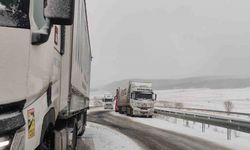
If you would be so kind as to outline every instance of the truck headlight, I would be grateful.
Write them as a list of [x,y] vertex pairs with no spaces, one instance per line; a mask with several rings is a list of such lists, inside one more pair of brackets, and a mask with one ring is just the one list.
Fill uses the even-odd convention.
[[1,150],[6,148],[9,147],[10,147],[10,143],[11,143],[10,139],[7,137],[0,137],[0,148]]

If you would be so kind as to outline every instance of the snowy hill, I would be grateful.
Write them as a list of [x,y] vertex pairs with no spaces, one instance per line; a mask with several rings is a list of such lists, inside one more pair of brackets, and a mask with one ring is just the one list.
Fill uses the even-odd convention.
[[111,83],[103,86],[96,89],[94,90],[98,90],[100,89],[110,91],[114,91],[115,89],[129,80],[144,81],[148,81],[153,83],[153,88],[156,90],[178,89],[187,89],[200,88],[219,89],[226,89],[243,88],[250,87],[250,78],[242,78],[222,77],[191,77],[193,78],[173,79],[129,79],[117,81]]

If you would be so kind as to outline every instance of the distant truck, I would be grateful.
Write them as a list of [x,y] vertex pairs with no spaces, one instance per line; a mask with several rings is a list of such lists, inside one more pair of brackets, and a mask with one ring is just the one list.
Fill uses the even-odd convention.
[[139,82],[133,81],[129,81],[124,85],[126,86],[118,88],[116,94],[117,92],[118,97],[117,101],[117,105],[119,113],[126,113],[127,115],[134,116],[141,116],[152,117],[154,112],[154,105],[156,98],[156,94],[153,93],[152,87],[152,83],[146,82]]
[[113,98],[112,94],[104,94],[103,103],[104,101],[104,109],[113,109]]

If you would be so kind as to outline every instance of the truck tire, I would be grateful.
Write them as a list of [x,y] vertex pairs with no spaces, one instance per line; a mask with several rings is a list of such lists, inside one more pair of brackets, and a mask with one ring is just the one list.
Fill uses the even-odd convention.
[[121,114],[124,114],[123,107],[121,107]]
[[[122,107],[122,110],[123,114],[127,114],[127,112],[126,107]],[[124,111],[123,112],[123,110],[124,110]]]
[[131,107],[126,107],[126,112],[127,116],[130,116],[131,115],[130,108]]
[[130,116],[133,117],[134,117],[133,110],[133,108],[130,108]]
[[118,110],[121,115],[122,113],[122,111],[121,107],[118,107]]
[[86,125],[87,114],[85,110],[84,112],[80,113],[78,119],[78,134],[76,135],[81,136],[84,134]]
[[77,142],[77,129],[78,131],[77,122],[77,118],[75,118],[74,121],[73,129],[72,134],[72,139],[71,150],[76,150]]

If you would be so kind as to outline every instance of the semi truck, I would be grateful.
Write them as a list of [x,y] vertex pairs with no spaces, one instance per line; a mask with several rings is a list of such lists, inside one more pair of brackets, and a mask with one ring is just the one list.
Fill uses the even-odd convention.
[[152,83],[148,82],[130,81],[129,81],[125,83],[123,87],[120,87],[118,88],[116,94],[117,92],[118,98],[117,105],[119,113],[126,113],[127,115],[134,116],[141,116],[152,117],[154,112],[154,105],[156,98],[156,93],[155,95],[152,89]]
[[104,109],[113,109],[113,98],[112,94],[104,94],[103,101],[104,105]]
[[0,149],[23,150],[32,150],[36,149],[40,150],[51,149],[61,150],[70,149],[76,149],[77,137],[84,133],[86,123],[87,111],[89,104],[90,75],[92,58],[89,37],[86,6],[85,0],[0,0]]

